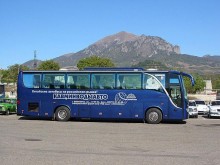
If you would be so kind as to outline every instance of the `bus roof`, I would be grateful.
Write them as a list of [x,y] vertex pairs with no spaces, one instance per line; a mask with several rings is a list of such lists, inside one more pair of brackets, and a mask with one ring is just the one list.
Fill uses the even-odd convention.
[[101,68],[86,68],[83,70],[56,70],[58,71],[50,70],[42,70],[44,71],[39,70],[35,70],[21,71],[19,72],[30,73],[71,73],[75,72],[76,73],[80,73],[85,72],[83,73],[100,72],[133,72],[150,73],[169,73],[185,75],[189,75],[189,74],[177,71],[172,70],[168,71],[151,70],[145,70],[142,68],[112,68],[108,67],[110,68],[99,67]]
[[84,70],[89,71],[101,71],[99,70],[106,71],[144,71],[144,69],[140,67],[88,67],[84,68]]

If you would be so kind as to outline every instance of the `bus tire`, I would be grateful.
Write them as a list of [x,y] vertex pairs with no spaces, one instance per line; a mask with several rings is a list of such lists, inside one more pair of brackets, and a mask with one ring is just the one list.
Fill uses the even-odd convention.
[[69,108],[68,108],[64,106],[61,106],[57,108],[55,112],[55,117],[57,121],[68,121],[70,118],[70,112]]
[[162,114],[160,110],[156,108],[152,108],[148,110],[145,115],[145,121],[146,119],[147,123],[152,124],[157,124],[161,122],[162,120]]

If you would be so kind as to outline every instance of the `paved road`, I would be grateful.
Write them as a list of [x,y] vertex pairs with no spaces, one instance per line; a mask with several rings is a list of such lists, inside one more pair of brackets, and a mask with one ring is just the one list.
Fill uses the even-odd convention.
[[79,121],[61,122],[46,120],[38,120],[23,118],[13,115],[8,116],[0,115],[0,165],[40,165],[67,164],[88,165],[92,164],[97,165],[124,165],[122,164],[131,165],[135,164],[158,165],[220,165],[220,119],[207,119],[200,116],[198,119],[190,119],[185,123],[164,123],[156,125],[145,124],[140,122],[99,122]]

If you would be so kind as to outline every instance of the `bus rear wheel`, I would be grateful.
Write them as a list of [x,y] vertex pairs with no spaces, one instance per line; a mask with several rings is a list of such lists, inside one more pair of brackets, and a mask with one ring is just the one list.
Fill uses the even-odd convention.
[[152,108],[148,110],[145,115],[145,121],[146,119],[147,123],[152,124],[157,124],[161,122],[162,120],[162,114],[160,110],[155,108]]
[[60,106],[62,107],[58,107],[55,112],[55,117],[57,121],[68,121],[70,118],[70,112],[69,108],[68,108],[64,106]]

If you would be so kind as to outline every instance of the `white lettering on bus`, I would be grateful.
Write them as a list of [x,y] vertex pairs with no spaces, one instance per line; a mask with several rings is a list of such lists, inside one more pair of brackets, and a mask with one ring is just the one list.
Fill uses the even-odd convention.
[[53,99],[72,99],[87,100],[106,100],[108,99],[108,95],[106,94],[53,94]]

